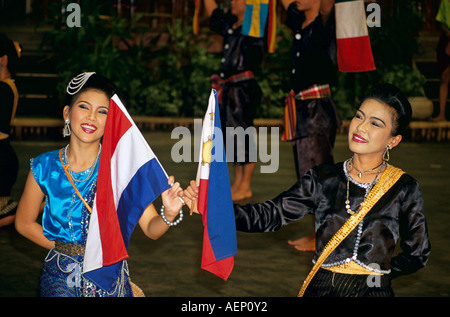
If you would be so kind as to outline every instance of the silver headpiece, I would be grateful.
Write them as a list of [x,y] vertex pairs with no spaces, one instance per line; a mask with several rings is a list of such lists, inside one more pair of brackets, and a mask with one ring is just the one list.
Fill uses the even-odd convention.
[[74,95],[79,92],[79,90],[83,87],[86,82],[95,72],[85,72],[80,74],[73,78],[72,79],[69,83],[66,90],[68,94],[73,95]]

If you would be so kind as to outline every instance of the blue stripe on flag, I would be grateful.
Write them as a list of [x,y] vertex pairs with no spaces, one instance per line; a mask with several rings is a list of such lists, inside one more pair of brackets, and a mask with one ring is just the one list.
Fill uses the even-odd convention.
[[260,4],[260,10],[259,29],[260,33],[259,35],[260,37],[264,37],[265,28],[267,20],[269,7],[268,4]]
[[141,216],[145,208],[157,198],[160,194],[162,192],[170,188],[170,186],[167,181],[167,177],[158,160],[155,158],[150,160],[140,167],[123,191],[117,207],[117,213],[120,225],[121,231],[125,246],[127,248],[133,231]]
[[251,5],[247,4],[246,6],[244,19],[242,27],[242,34],[247,35],[249,35],[252,23],[253,17],[253,5]]
[[99,287],[106,291],[110,290],[113,285],[116,281],[117,277],[120,276],[120,272],[122,268],[123,260],[119,262],[108,266],[104,266],[98,269],[87,272],[83,274],[83,275]]
[[[207,218],[207,226],[211,246],[217,261],[227,258],[237,253],[236,231],[233,205],[231,197],[231,193],[226,154],[224,149],[223,140],[219,134],[214,136],[213,152],[218,146],[222,148],[222,160],[218,162],[215,158],[211,163],[208,187]],[[215,91],[215,120],[214,124],[215,128],[221,128],[218,102],[217,101],[217,94]],[[214,152],[211,157],[216,157]]]

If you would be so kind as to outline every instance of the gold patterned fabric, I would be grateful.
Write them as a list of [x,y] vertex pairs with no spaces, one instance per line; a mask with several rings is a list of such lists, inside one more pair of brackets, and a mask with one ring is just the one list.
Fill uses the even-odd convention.
[[85,250],[85,246],[80,244],[66,243],[59,241],[55,241],[55,250],[60,253],[71,256],[84,256]]
[[350,261],[336,266],[328,267],[321,267],[334,273],[348,274],[367,275],[382,275],[382,273],[378,273],[370,270],[353,261]]

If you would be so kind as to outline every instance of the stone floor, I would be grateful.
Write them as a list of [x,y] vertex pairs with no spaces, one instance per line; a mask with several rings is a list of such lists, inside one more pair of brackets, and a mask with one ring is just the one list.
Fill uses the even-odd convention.
[[[141,287],[147,296],[156,297],[295,297],[311,266],[312,253],[297,251],[287,244],[288,239],[299,238],[312,232],[312,218],[308,218],[283,228],[275,233],[257,234],[237,233],[238,249],[232,274],[226,282],[200,268],[203,229],[199,215],[187,216],[179,226],[170,229],[166,235],[156,241],[145,238],[140,229],[136,229],[132,237],[129,250],[129,263],[132,280]],[[414,274],[393,281],[393,288],[398,297],[448,297],[450,293],[450,276],[448,264],[450,260],[450,232],[448,228],[450,221],[450,147],[448,143],[417,143],[405,142],[391,153],[391,164],[401,167],[420,182],[424,197],[432,249],[429,262],[426,268]],[[34,297],[39,295],[39,281],[43,260],[47,252],[18,235],[13,227],[0,228],[0,297]],[[274,174],[261,174],[257,164],[253,186],[254,196],[251,201],[263,201],[272,197],[295,182],[295,174],[290,143],[279,143],[279,170]],[[169,132],[153,132],[144,134],[169,175],[174,175],[185,187],[195,176],[197,163],[174,163],[171,158],[171,148],[179,140],[171,140]],[[19,199],[29,167],[29,159],[43,152],[61,147],[63,143],[36,140],[12,142],[20,160],[19,178],[14,189],[14,196]],[[336,162],[349,158],[346,136],[340,135],[337,139],[335,149]],[[160,202],[156,200],[155,205],[160,206]]]

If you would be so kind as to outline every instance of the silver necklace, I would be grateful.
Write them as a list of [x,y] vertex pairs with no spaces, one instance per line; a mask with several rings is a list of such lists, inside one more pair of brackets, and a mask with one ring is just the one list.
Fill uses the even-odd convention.
[[371,172],[372,171],[376,169],[382,165],[384,161],[383,161],[377,166],[371,169],[365,171],[361,171],[353,165],[353,157],[352,157],[349,163],[350,167],[351,168],[355,168],[355,169],[358,173],[358,177],[361,178],[363,173]]
[[[349,169],[347,175],[347,188],[345,206],[346,210],[348,214],[352,215],[356,213],[360,210],[360,206],[357,211],[352,211],[351,208],[349,198],[349,191],[350,175],[351,169],[353,165],[351,163],[352,158],[351,160],[348,160],[344,163],[349,165]],[[385,161],[383,161],[380,165],[381,167],[377,173],[374,180],[373,181],[366,192],[366,196],[368,194],[374,185],[377,181],[379,176],[385,165]]]
[[93,163],[89,169],[89,173],[87,177],[85,179],[81,180],[76,178],[73,173],[74,173],[71,168],[67,153],[67,150],[69,146],[69,144],[65,147],[64,154],[66,160],[68,165],[69,165],[68,172],[69,170],[70,175],[74,181],[79,182],[84,182],[90,179],[93,174],[95,167],[99,159],[101,151],[101,148],[102,146],[100,142],[99,146],[99,150],[97,155]]

